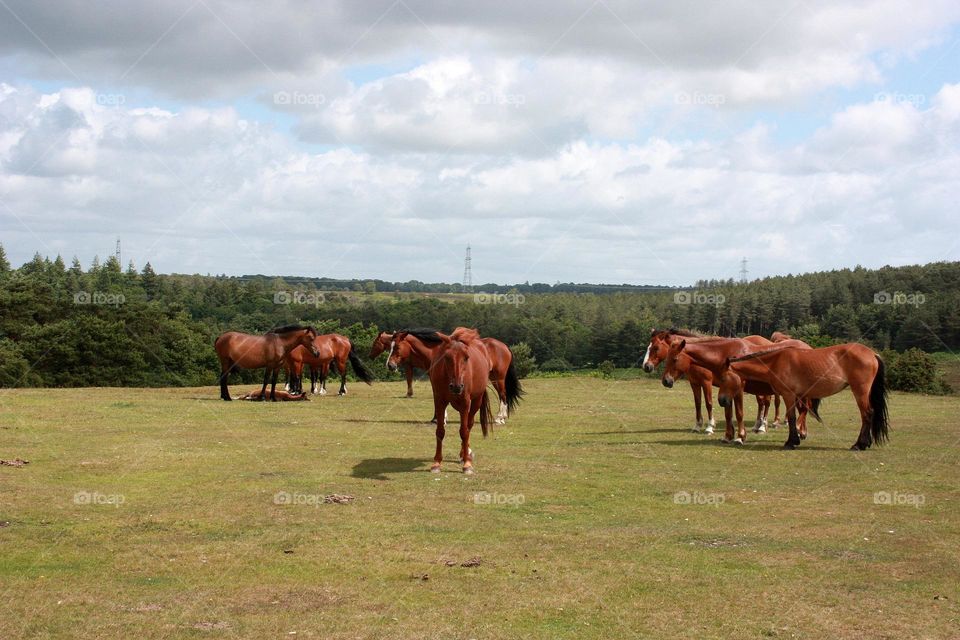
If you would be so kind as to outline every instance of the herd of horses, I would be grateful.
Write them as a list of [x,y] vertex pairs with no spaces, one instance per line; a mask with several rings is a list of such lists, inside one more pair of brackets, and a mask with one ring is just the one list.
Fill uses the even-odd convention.
[[[850,387],[860,412],[861,429],[852,449],[863,450],[887,440],[889,429],[883,360],[869,348],[856,342],[819,348],[776,331],[770,339],[756,335],[739,338],[725,338],[676,329],[653,330],[641,366],[649,373],[663,362],[662,384],[670,389],[678,379],[687,378],[693,392],[696,411],[695,431],[714,433],[713,386],[718,388],[717,398],[725,413],[724,442],[744,445],[747,435],[743,417],[743,394],[756,395],[758,409],[753,431],[760,433],[781,423],[781,397],[789,433],[783,448],[795,449],[807,435],[807,414],[820,421],[818,410],[821,400]],[[426,370],[432,386],[436,427],[436,451],[431,471],[440,472],[448,406],[459,412],[461,446],[459,460],[464,473],[473,473],[473,455],[469,438],[478,414],[484,437],[495,424],[504,424],[524,395],[509,347],[495,338],[481,337],[476,329],[460,327],[448,335],[434,329],[411,329],[379,333],[371,346],[370,359],[387,352],[387,367],[392,371],[405,370],[408,397],[413,395],[414,368]],[[348,337],[337,334],[319,334],[313,326],[289,325],[258,335],[227,331],[216,339],[215,346],[221,365],[220,398],[231,401],[227,384],[230,373],[238,369],[265,369],[262,389],[243,398],[266,401],[268,384],[270,400],[306,400],[302,382],[305,365],[310,367],[312,394],[326,394],[325,383],[331,368],[340,375],[339,396],[347,393],[346,379],[348,362],[360,380],[370,385],[374,378]],[[494,417],[487,391],[488,386],[495,388],[500,408]],[[276,390],[280,368],[287,373],[287,389]],[[767,422],[771,403],[775,408],[773,423]],[[700,402],[705,401],[706,421]]]
[[[510,349],[502,342],[493,338],[484,338],[474,329],[459,327],[448,335],[433,329],[412,329],[390,333],[381,332],[372,344],[371,358],[388,351],[387,366],[394,372],[402,367],[407,370],[408,396],[412,396],[413,367],[428,371],[434,398],[434,420],[436,424],[436,451],[431,471],[440,472],[448,405],[459,413],[461,446],[459,458],[464,474],[473,473],[473,453],[470,447],[470,434],[478,414],[483,435],[487,436],[494,423],[503,424],[517,406],[523,392]],[[347,361],[352,366],[357,377],[370,385],[373,375],[359,357],[353,344],[347,337],[337,334],[318,334],[314,327],[291,325],[272,330],[261,336],[228,331],[217,338],[215,348],[221,364],[220,385],[222,400],[231,400],[227,384],[230,373],[237,369],[265,369],[263,384],[259,394],[248,394],[247,399],[267,400],[267,385],[271,385],[269,399],[304,399],[302,376],[304,365],[311,365],[311,393],[325,393],[325,379],[332,365],[341,376],[340,396],[347,393],[346,383]],[[488,384],[497,391],[500,405],[495,419],[487,392]],[[277,392],[276,385],[281,367],[287,369],[288,389]]]

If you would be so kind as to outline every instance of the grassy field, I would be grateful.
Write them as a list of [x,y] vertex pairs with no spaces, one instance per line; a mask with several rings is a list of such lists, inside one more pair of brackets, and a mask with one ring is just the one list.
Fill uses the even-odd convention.
[[[960,454],[957,429],[958,397],[891,396],[891,443],[860,454],[848,451],[859,425],[849,393],[828,400],[802,449],[782,452],[782,428],[735,448],[689,431],[692,417],[689,388],[664,389],[651,380],[607,381],[587,377],[527,380],[528,395],[517,414],[488,439],[475,438],[476,476],[464,477],[455,461],[459,437],[448,431],[444,473],[428,473],[434,443],[428,386],[418,382],[414,399],[404,399],[402,382],[352,386],[350,395],[297,403],[222,403],[215,389],[153,389],[4,390],[0,396],[0,458],[30,460],[23,468],[0,467],[0,638],[310,637],[315,638],[956,638],[960,633]],[[332,493],[355,497],[346,504],[322,502]]]

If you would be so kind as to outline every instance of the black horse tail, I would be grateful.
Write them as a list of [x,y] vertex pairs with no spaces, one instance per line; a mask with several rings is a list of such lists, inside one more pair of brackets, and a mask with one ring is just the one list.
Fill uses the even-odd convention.
[[524,393],[513,362],[511,361],[507,371],[505,381],[508,415],[512,414],[516,409]]
[[481,405],[479,410],[482,433],[484,437],[487,437],[488,433],[493,431],[493,415],[488,391],[485,388],[481,401]]
[[357,353],[354,345],[351,340],[350,345],[349,360],[358,378],[368,384],[372,384],[374,377],[373,373],[370,371],[362,361]]
[[823,422],[818,412],[822,399],[817,398],[810,401],[809,407],[809,411],[815,418],[818,422],[823,423]]
[[872,417],[871,432],[874,442],[881,444],[889,439],[889,431],[887,397],[887,392],[885,380],[885,366],[883,361],[880,357],[876,356],[879,366],[875,377],[871,386],[869,399]]

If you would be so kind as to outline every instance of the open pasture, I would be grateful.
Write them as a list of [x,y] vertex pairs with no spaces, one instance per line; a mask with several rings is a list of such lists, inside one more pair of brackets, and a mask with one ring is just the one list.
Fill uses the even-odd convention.
[[0,465],[0,637],[611,638],[615,637],[946,638],[960,634],[960,453],[956,423],[960,398],[890,394],[891,442],[859,454],[847,450],[860,425],[849,391],[828,399],[799,450],[783,452],[784,428],[749,437],[745,447],[718,444],[718,437],[689,433],[694,418],[687,384],[668,391],[651,379],[614,381],[583,377],[524,380],[526,396],[516,414],[484,440],[475,431],[476,475],[460,474],[456,427],[448,428],[442,474],[429,474],[434,445],[429,384],[418,382],[413,399],[405,399],[405,383],[352,384],[346,397],[328,396],[298,403],[220,402],[217,388],[14,390],[0,394],[0,458],[30,460],[21,468]]

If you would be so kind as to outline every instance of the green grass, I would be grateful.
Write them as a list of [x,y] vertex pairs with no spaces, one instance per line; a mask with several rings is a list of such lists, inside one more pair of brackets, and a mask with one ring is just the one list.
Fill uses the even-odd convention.
[[953,394],[960,394],[960,356],[949,352],[937,352],[930,355],[935,359],[938,368],[942,373],[944,381],[950,386]]
[[[528,396],[510,423],[485,440],[475,434],[476,476],[464,477],[455,462],[459,438],[449,430],[443,474],[428,473],[434,443],[428,386],[417,382],[415,399],[403,399],[403,383],[354,384],[347,398],[331,396],[304,403],[222,403],[215,389],[11,390],[0,393],[0,459],[29,459],[26,467],[0,469],[0,558],[0,637],[571,638],[661,637],[736,638],[951,638],[960,630],[960,533],[958,433],[954,422],[960,398],[892,395],[892,440],[888,446],[852,454],[858,421],[848,392],[829,400],[800,450],[782,452],[783,429],[752,438],[739,449],[688,431],[692,418],[688,388],[666,390],[651,380],[610,381],[584,377],[527,380]],[[350,504],[274,504],[279,491],[305,502],[334,493],[356,496]],[[923,497],[921,507],[874,504],[880,491]],[[676,504],[676,492],[687,492],[713,504]],[[501,504],[475,504],[478,491],[497,495]],[[92,494],[105,504],[77,504]],[[478,567],[459,566],[475,556]]]

